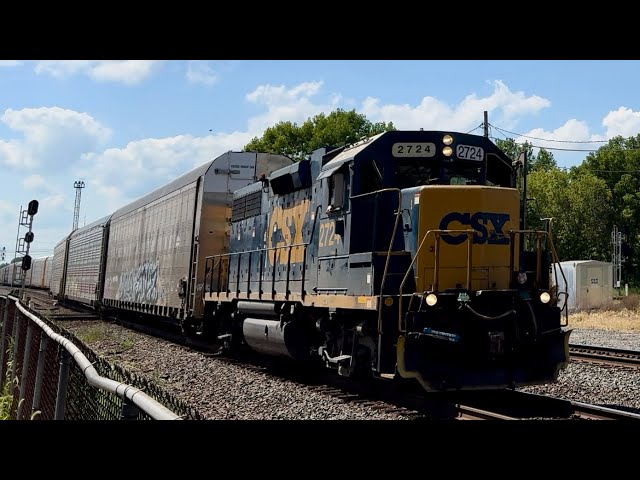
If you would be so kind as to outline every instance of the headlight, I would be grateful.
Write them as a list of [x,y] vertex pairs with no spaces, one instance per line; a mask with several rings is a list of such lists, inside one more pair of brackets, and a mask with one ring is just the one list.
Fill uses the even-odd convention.
[[527,276],[525,272],[520,272],[518,275],[517,279],[518,283],[522,285],[526,283],[527,281]]
[[432,293],[426,297],[426,301],[429,306],[434,306],[437,302],[438,300],[436,295]]
[[451,145],[453,141],[453,137],[450,135],[448,134],[444,136],[442,141],[444,145]]
[[539,298],[542,303],[546,304],[550,301],[551,297],[549,293],[545,291],[541,293]]
[[442,151],[442,152],[445,156],[449,157],[452,155],[453,151],[451,147],[449,146],[445,146]]

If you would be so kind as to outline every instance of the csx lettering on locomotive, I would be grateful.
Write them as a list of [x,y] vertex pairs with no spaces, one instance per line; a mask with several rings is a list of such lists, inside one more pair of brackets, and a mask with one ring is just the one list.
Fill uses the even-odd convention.
[[[510,215],[504,213],[482,212],[469,213],[451,212],[443,217],[440,223],[439,228],[444,230],[449,229],[456,229],[455,225],[450,224],[457,223],[463,226],[468,225],[477,232],[472,239],[474,244],[494,244],[505,245],[509,244],[509,238],[503,231],[504,226],[510,219]],[[447,243],[453,245],[457,245],[463,243],[467,237],[465,233],[453,235],[448,234],[442,235],[442,239]]]

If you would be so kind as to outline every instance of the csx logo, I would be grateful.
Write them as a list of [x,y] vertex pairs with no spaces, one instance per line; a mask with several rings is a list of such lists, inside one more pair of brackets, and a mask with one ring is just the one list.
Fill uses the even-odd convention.
[[[463,226],[468,225],[476,231],[473,240],[473,244],[509,244],[509,237],[504,235],[503,228],[505,224],[510,218],[509,214],[485,212],[477,212],[473,214],[469,213],[451,212],[443,217],[440,223],[439,228],[443,230],[450,229],[460,229],[465,227],[454,226],[450,227],[450,224],[455,222]],[[456,245],[463,243],[467,237],[467,233],[462,233],[457,235],[443,234],[442,238],[447,244]]]

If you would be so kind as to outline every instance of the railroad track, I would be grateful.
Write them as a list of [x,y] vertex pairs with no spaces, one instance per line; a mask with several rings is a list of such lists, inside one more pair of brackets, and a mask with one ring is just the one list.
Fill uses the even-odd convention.
[[640,420],[640,414],[594,405],[573,401],[571,403],[575,411],[574,415],[579,418],[583,419],[596,420]]
[[[346,403],[361,404],[384,412],[397,414],[410,420],[506,420],[531,419],[611,419],[640,420],[639,414],[557,398],[511,390],[476,392],[425,393],[418,388],[400,386],[390,379],[365,382],[355,382],[324,370],[309,371],[280,360],[248,353],[241,355],[228,356],[204,342],[188,339],[174,330],[155,328],[119,317],[116,322],[127,328],[164,339],[190,349],[196,349],[208,356],[214,356],[220,360],[269,376],[296,383],[312,392],[327,394]],[[28,291],[35,310],[53,320],[74,319],[97,319],[94,311],[84,308],[70,308],[53,305],[54,300],[44,292]],[[573,345],[582,350],[604,350],[597,347]],[[615,349],[604,349],[615,353]]]
[[569,344],[571,360],[583,361],[636,368],[640,368],[640,351],[619,349],[597,346],[574,344]]

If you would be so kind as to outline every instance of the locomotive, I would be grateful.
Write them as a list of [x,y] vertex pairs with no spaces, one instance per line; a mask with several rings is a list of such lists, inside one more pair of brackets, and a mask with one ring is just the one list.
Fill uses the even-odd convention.
[[549,277],[561,275],[550,229],[525,230],[524,195],[515,187],[523,169],[486,137],[450,131],[388,131],[345,147],[316,149],[308,159],[286,166],[233,193],[228,251],[206,257],[203,317],[192,328],[229,348],[247,348],[264,354],[291,358],[301,362],[320,362],[344,376],[414,379],[427,391],[501,388],[553,382],[569,361],[567,315],[558,305],[559,293]]
[[[523,169],[487,138],[450,131],[388,131],[348,146],[318,148],[306,159],[296,163],[284,155],[255,152],[227,152],[105,217],[70,233],[57,244],[43,274],[53,295],[61,301],[78,302],[101,311],[125,311],[147,321],[169,322],[185,333],[232,350],[243,349],[334,369],[342,376],[404,379],[418,382],[426,391],[501,388],[553,382],[568,362],[567,308],[560,308],[557,276],[562,275],[549,228],[526,230],[524,196],[516,186]],[[8,266],[0,274],[9,278]]]

